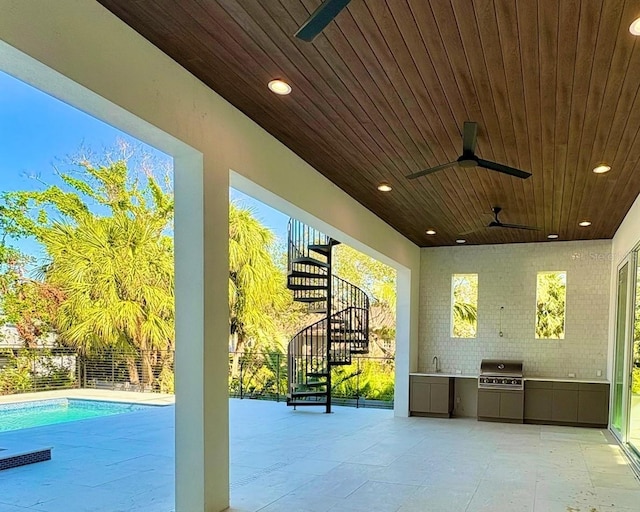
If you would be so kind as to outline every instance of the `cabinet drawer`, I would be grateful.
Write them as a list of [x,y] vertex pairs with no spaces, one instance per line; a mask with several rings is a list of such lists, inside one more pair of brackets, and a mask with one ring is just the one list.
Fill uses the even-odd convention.
[[525,389],[553,389],[553,382],[549,381],[532,381],[526,380],[525,383]]
[[575,382],[553,382],[553,389],[564,390],[570,390],[577,391],[579,388],[580,384]]
[[450,377],[426,376],[410,376],[410,382],[417,382],[431,384],[446,384],[450,381]]
[[579,391],[589,391],[596,392],[609,393],[609,383],[579,383]]

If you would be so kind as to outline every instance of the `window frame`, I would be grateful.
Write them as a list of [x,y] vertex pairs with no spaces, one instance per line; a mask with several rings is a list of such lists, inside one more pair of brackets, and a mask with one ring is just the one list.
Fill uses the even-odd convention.
[[[479,277],[478,273],[473,273],[468,272],[464,273],[452,273],[451,276],[449,314],[450,312],[450,320],[449,337],[456,339],[477,339],[478,335],[479,320],[478,315],[479,281]],[[466,277],[473,277],[475,280],[475,304],[474,304],[476,312],[475,324],[473,327],[473,336],[466,336],[456,335],[455,328],[455,312],[454,308],[456,297],[455,298],[456,284],[456,278],[460,279]]]
[[[567,299],[568,277],[568,270],[541,270],[536,273],[535,315],[534,328],[534,338],[537,340],[564,340],[566,337],[567,311]],[[539,298],[540,275],[550,275],[554,274],[564,274],[564,280],[563,314],[562,323],[562,330],[561,335],[544,337],[538,334],[539,314],[538,306]]]

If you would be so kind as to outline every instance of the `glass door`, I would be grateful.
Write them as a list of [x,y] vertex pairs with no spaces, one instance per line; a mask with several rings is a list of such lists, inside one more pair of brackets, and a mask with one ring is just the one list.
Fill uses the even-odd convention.
[[636,265],[636,269],[634,313],[633,339],[631,344],[630,363],[631,368],[630,377],[629,410],[629,425],[627,437],[627,442],[636,452],[640,454],[640,266]]
[[611,427],[621,440],[623,437],[624,413],[623,406],[624,402],[625,360],[625,353],[627,325],[628,281],[629,273],[629,260],[618,270],[617,297],[615,347],[613,375],[613,404],[611,416]]

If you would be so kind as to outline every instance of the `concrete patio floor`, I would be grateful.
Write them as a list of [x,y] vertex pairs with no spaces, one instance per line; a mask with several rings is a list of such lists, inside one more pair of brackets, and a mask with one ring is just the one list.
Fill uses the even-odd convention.
[[[637,512],[640,501],[640,484],[608,432],[593,429],[484,423],[469,419],[394,418],[391,411],[336,407],[332,416],[305,408],[294,412],[281,403],[231,399],[230,403],[231,427],[231,512],[321,512],[326,511],[437,512],[523,512]],[[0,446],[17,439],[54,445],[52,461],[0,472],[0,512],[114,512],[127,511],[173,512],[174,406],[144,411],[11,432],[0,433]]]

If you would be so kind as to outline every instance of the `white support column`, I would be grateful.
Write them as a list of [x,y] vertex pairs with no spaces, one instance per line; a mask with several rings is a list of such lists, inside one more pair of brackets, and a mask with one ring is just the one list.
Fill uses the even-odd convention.
[[176,157],[175,172],[176,222],[175,229],[176,287],[176,512],[220,512],[229,506],[229,424],[227,383],[228,359],[228,172],[214,172],[211,162],[203,174],[202,156]]
[[406,269],[398,269],[396,282],[397,290],[396,319],[396,338],[394,404],[394,416],[405,417],[409,416],[409,372],[417,370],[418,340],[419,290],[419,274]]

